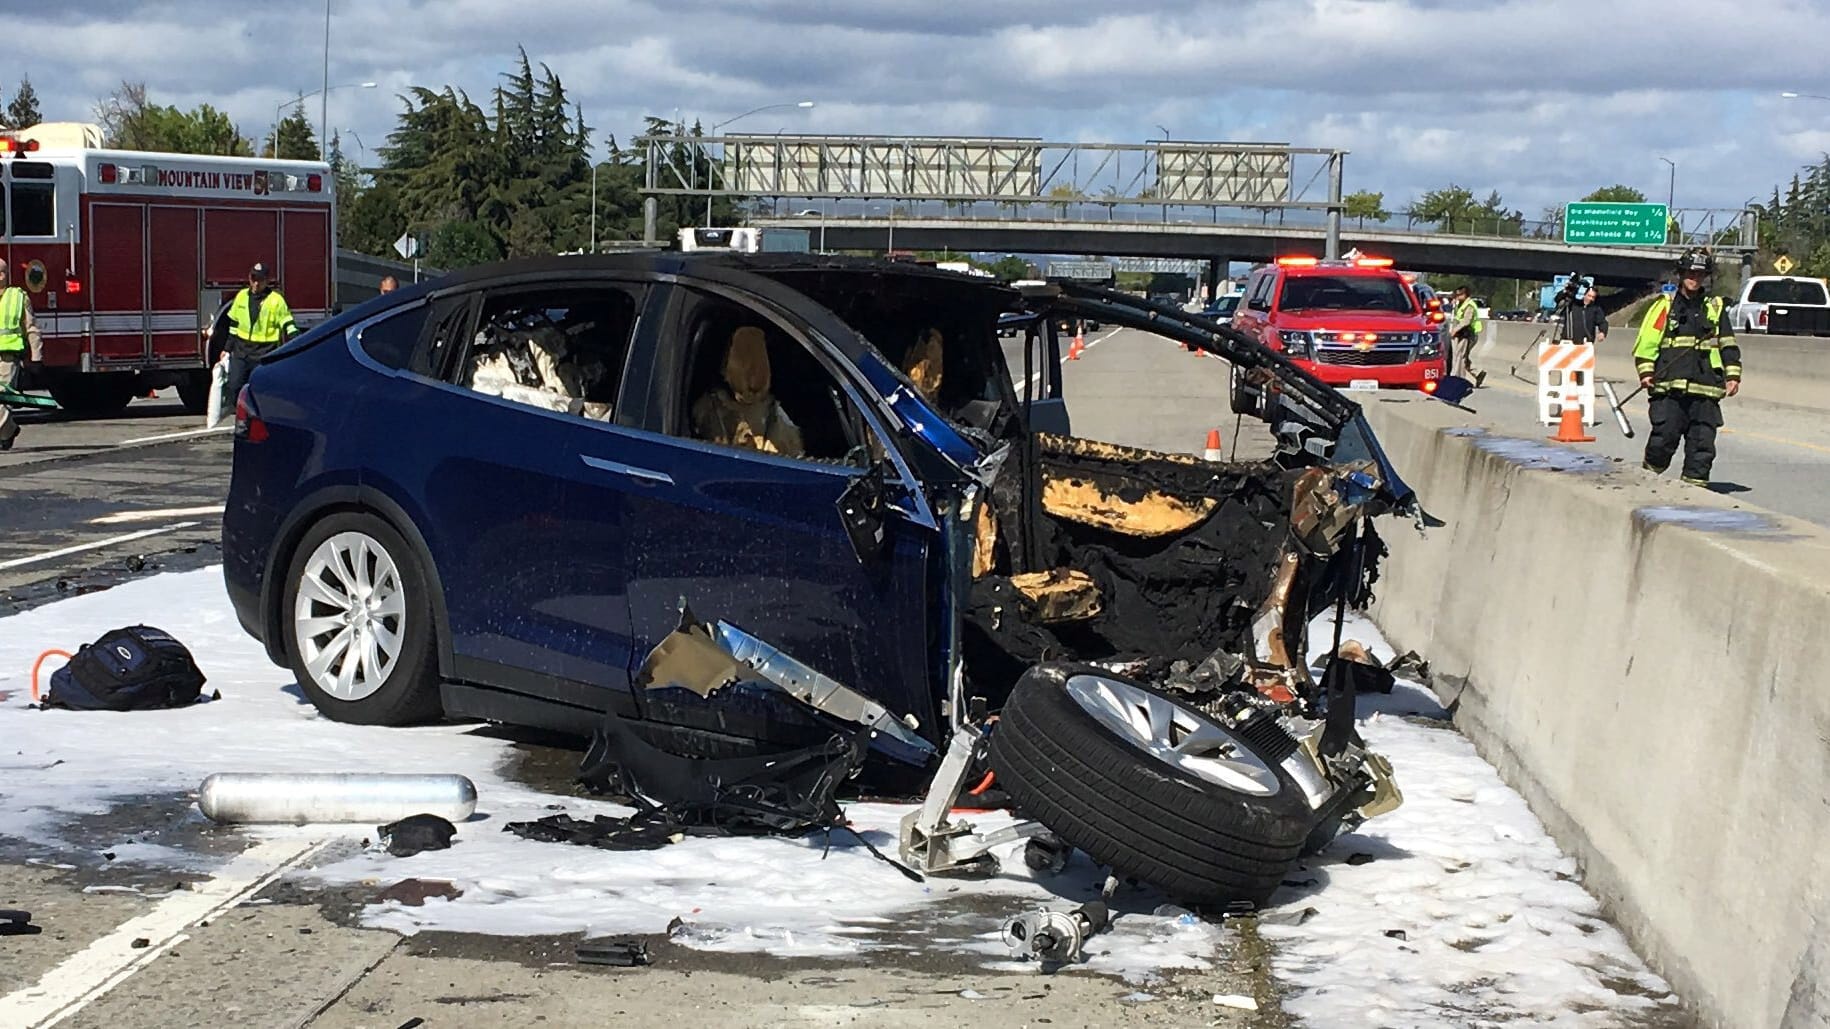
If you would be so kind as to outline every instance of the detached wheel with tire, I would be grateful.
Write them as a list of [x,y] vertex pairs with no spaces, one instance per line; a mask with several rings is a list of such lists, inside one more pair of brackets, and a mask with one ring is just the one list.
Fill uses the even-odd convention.
[[341,513],[322,519],[299,542],[288,569],[280,617],[288,659],[303,691],[321,713],[337,721],[372,725],[405,725],[434,719],[441,713],[431,601],[427,580],[406,541],[387,523],[364,513]]
[[1282,763],[1295,749],[1287,734],[1256,731],[1250,740],[1165,694],[1090,666],[1044,665],[1031,670],[1016,686],[990,739],[989,764],[1021,812],[1116,871],[1155,885],[1182,902],[1214,906],[1263,905],[1298,859],[1318,820],[1302,789]]

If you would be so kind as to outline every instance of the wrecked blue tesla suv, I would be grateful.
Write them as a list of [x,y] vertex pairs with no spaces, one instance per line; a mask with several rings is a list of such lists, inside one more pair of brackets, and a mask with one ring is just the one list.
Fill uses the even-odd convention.
[[[1415,508],[1352,402],[1230,327],[1110,291],[1064,284],[1022,290],[913,264],[801,255],[639,253],[505,262],[402,290],[337,317],[262,360],[237,404],[233,475],[223,526],[226,585],[240,620],[328,718],[375,725],[466,717],[589,735],[610,716],[678,755],[752,754],[803,743],[810,727],[836,720],[863,728],[876,758],[929,788],[903,826],[903,857],[929,872],[982,864],[992,843],[947,814],[964,783],[994,781],[1030,825],[1192,903],[1262,903],[1301,853],[1399,800],[1386,764],[1352,733],[1352,694],[1366,669],[1337,655],[1318,681],[1305,662],[1306,625],[1320,611],[1363,600],[1381,550],[1372,518]],[[1071,318],[1142,330],[1227,358],[1256,385],[1279,446],[1273,460],[1224,463],[1073,438],[1062,402],[1058,323]]]

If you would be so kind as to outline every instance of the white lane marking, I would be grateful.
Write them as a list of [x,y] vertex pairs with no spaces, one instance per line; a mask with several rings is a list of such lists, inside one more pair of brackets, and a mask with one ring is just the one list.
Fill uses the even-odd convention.
[[37,555],[0,562],[0,571],[71,555],[85,551],[127,542],[196,526],[199,522],[187,521],[161,527],[134,532],[77,545]]
[[196,437],[212,434],[232,431],[233,425],[225,425],[212,428],[177,432],[131,439],[120,442],[114,445],[118,447],[147,443]]
[[[190,889],[173,892],[146,913],[129,920],[44,974],[37,983],[0,998],[0,1011],[6,1011],[7,1024],[47,1029],[77,1013],[188,936],[183,931],[240,903],[317,850],[323,841],[292,838],[260,842],[233,859],[220,872]],[[133,942],[142,939],[149,942],[136,949]]]
[[153,521],[165,518],[207,515],[218,515],[224,512],[224,505],[150,510],[126,511],[102,516],[89,520],[88,525],[111,525],[135,522]]
[[[1083,353],[1120,332],[1125,330],[1121,327],[1113,330],[1093,340],[1086,342],[1083,346]],[[1028,387],[1033,390],[1043,375],[1044,370],[1038,370],[1029,377]]]

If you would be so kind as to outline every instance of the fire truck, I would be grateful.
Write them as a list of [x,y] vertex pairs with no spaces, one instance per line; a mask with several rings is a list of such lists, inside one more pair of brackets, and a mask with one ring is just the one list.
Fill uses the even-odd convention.
[[265,262],[302,328],[329,317],[335,281],[334,179],[325,163],[103,149],[98,126],[72,123],[48,123],[0,134],[0,255],[9,263],[13,283],[26,289],[44,341],[43,365],[29,370],[20,388],[47,389],[61,407],[76,415],[115,413],[146,391],[175,385],[186,406],[201,412],[208,398],[207,332],[219,309],[244,285],[251,265]]

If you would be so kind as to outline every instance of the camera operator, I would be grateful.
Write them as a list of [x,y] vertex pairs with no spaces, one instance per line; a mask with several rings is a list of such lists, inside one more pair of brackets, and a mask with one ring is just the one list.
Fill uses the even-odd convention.
[[1559,299],[1567,300],[1560,336],[1561,341],[1581,342],[1594,344],[1604,342],[1609,328],[1604,314],[1597,305],[1598,292],[1590,282],[1572,276],[1570,287],[1566,287],[1565,295]]

